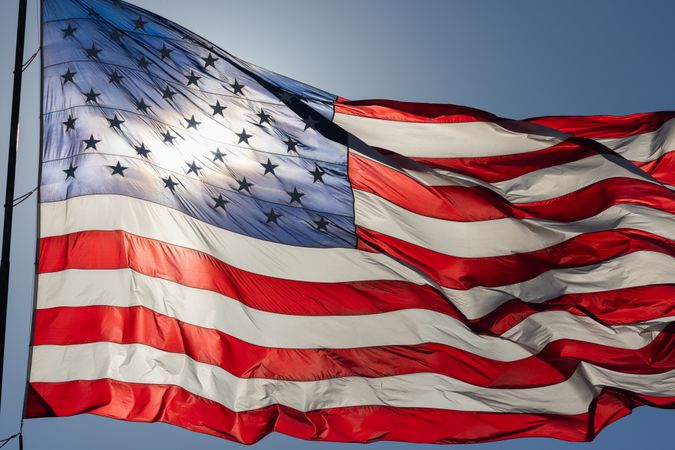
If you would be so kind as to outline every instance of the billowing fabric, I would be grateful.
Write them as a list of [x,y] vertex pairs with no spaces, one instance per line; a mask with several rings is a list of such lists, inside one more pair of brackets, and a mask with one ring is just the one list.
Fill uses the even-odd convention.
[[306,439],[354,442],[393,440],[432,443],[475,442],[520,437],[544,436],[576,441],[593,439],[599,430],[641,405],[675,406],[675,195],[674,191],[675,113],[651,113],[620,117],[549,117],[513,121],[467,107],[376,100],[349,101],[246,63],[172,22],[124,2],[100,0],[43,0],[43,138],[40,192],[39,275],[27,417],[60,416],[88,413],[132,421],[163,422],[249,444],[274,431]]

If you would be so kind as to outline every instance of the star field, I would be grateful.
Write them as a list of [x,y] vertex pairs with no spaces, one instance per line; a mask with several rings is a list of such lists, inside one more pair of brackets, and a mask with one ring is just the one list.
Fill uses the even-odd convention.
[[319,131],[328,126],[329,105],[333,98],[323,92],[236,60],[225,52],[165,20],[147,16],[130,5],[103,0],[91,2],[92,8],[83,8],[74,0],[66,0],[70,7],[58,9],[64,17],[46,17],[45,45],[57,45],[61,50],[45,58],[44,135],[42,193],[43,201],[58,201],[83,195],[102,194],[121,195],[161,204],[233,232],[293,245],[350,247],[355,245],[352,192],[347,175],[347,149],[344,143]]

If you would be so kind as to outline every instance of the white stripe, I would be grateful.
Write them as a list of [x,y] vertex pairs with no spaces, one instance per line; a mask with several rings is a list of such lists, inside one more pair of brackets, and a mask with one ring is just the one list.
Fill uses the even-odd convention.
[[599,138],[595,140],[615,151],[625,158],[631,161],[646,162],[652,161],[661,157],[666,153],[675,150],[675,119],[671,119],[666,122],[657,130],[622,138]]
[[571,162],[537,170],[509,180],[492,183],[493,190],[495,190],[512,203],[525,203],[551,199],[575,192],[596,183],[604,180],[618,177],[641,180],[654,183],[653,179],[636,169],[629,163],[615,155],[598,155]]
[[581,363],[581,368],[586,378],[592,382],[596,386],[613,387],[649,396],[662,397],[670,397],[675,395],[675,370],[656,374],[634,375],[630,375],[585,363]]
[[530,280],[505,286],[491,287],[478,286],[468,290],[462,290],[443,288],[446,295],[459,310],[470,320],[479,318],[491,312],[507,301],[516,298],[532,303],[539,303],[568,294],[578,294],[598,292],[644,286],[675,283],[675,258],[665,254],[655,252],[639,251],[596,264],[592,265],[548,271]]
[[642,173],[631,166],[632,171],[620,164],[626,162],[620,157],[609,155],[597,155],[571,162],[541,169],[510,179],[493,183],[488,183],[476,178],[446,170],[436,168],[425,171],[402,169],[405,173],[426,186],[447,186],[484,187],[495,192],[510,202],[516,204],[553,199],[574,192],[603,180],[620,177],[624,178],[637,179],[657,184],[652,178]]
[[591,317],[574,315],[564,311],[545,311],[530,316],[513,327],[501,334],[501,337],[518,343],[522,346],[538,352],[548,344],[557,340],[567,339],[617,348],[636,350],[640,349],[652,342],[669,323],[675,321],[675,317],[662,317],[653,321],[627,325],[617,325],[610,327],[604,325]]
[[370,405],[398,407],[419,407],[466,411],[527,413],[577,414],[586,412],[592,400],[602,386],[625,386],[648,395],[675,395],[675,371],[656,375],[632,375],[608,371],[597,367],[581,367],[569,380],[550,386],[510,390],[478,387],[449,377],[431,373],[419,373],[377,378],[347,377],[326,380],[300,382],[254,378],[244,379],[236,377],[219,367],[197,362],[182,354],[165,352],[139,344],[124,345],[102,342],[69,346],[38,346],[34,347],[30,382],[61,382],[84,380],[110,379],[132,383],[177,385],[194,394],[214,401],[234,411],[247,411],[277,404],[283,405],[302,411],[330,408]]
[[[404,156],[442,158],[495,156],[522,153],[544,149],[561,142],[567,135],[549,128],[526,122],[505,120],[498,123],[490,122],[439,123],[401,122],[336,113],[333,122],[371,146],[386,149]],[[522,131],[516,132],[509,129],[514,127]]]
[[385,255],[360,251],[353,249],[329,249],[298,247],[261,240],[228,231],[203,222],[175,210],[153,203],[129,197],[111,195],[80,196],[63,201],[41,204],[41,227],[40,234],[41,238],[91,230],[123,230],[136,235],[204,252],[242,270],[273,277],[300,281],[337,282],[375,280],[404,280],[422,285],[425,281],[417,273]]
[[501,361],[512,361],[526,358],[539,351],[551,341],[559,339],[571,339],[627,349],[639,349],[649,344],[667,324],[667,320],[617,327],[606,327],[592,320],[575,316],[559,311],[542,312],[529,317],[504,334],[507,339],[475,334],[459,321],[445,314],[423,309],[409,309],[376,314],[347,316],[305,316],[278,314],[253,309],[222,295],[139,274],[126,269],[118,270],[85,271],[73,270],[39,275],[38,309],[61,307],[108,306],[123,307],[142,306],[164,315],[201,327],[215,329],[252,344],[275,348],[356,348],[393,345],[414,345],[433,342],[448,345],[483,357]]
[[84,271],[73,270],[39,275],[38,308],[75,307],[98,305],[126,307],[143,306],[157,312],[197,326],[216,329],[252,344],[276,348],[349,348],[394,345],[412,345],[435,341],[466,350],[487,358],[515,360],[530,356],[529,352],[510,342],[489,336],[478,336],[457,320],[438,312],[416,309],[389,312],[380,314],[343,316],[305,316],[276,314],[247,307],[239,302],[211,291],[196,289],[123,269],[119,270]]
[[670,239],[675,239],[675,215],[642,206],[630,204],[615,205],[589,218],[574,222],[561,222],[537,219],[525,219],[505,218],[490,220],[466,222],[452,221],[424,216],[410,211],[371,193],[355,190],[355,221],[357,225],[440,253],[460,257],[489,257],[528,252],[543,249],[566,241],[581,234],[623,228],[629,228],[648,232]]

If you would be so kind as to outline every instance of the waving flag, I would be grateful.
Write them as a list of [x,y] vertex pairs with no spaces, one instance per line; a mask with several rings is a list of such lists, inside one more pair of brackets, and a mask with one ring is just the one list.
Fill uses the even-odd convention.
[[675,112],[657,112],[637,114],[621,117],[610,116],[546,117],[532,119],[532,122],[541,124],[570,134],[574,136],[593,139],[614,151],[672,189],[675,189],[675,132]]
[[88,413],[135,421],[160,421],[250,444],[273,430],[306,439],[363,442],[381,439],[420,442],[470,442],[529,436],[589,441],[603,427],[640,405],[675,406],[675,258],[675,194],[671,189],[675,126],[672,112],[622,117],[555,117],[516,121],[461,106],[346,100],[246,63],[168,20],[126,3],[100,0],[43,0],[43,141],[41,166],[39,275],[27,417],[60,416]]

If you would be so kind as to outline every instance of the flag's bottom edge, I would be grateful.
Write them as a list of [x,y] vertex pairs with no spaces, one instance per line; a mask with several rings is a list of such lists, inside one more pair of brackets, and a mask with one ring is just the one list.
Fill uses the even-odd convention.
[[195,395],[177,386],[136,384],[107,379],[87,381],[76,381],[53,383],[30,383],[28,390],[25,418],[70,416],[80,414],[93,414],[121,420],[140,422],[162,422],[246,444],[253,444],[274,431],[301,439],[341,442],[366,442],[381,440],[427,443],[473,443],[525,437],[547,437],[570,441],[590,441],[607,425],[629,414],[637,406],[648,405],[669,408],[675,408],[675,397],[647,397],[609,389],[603,390],[590,407],[587,413],[575,415],[561,415],[518,413],[489,413],[417,408],[401,408],[374,406],[335,408],[303,412],[279,404],[251,411],[235,412],[219,404]]

